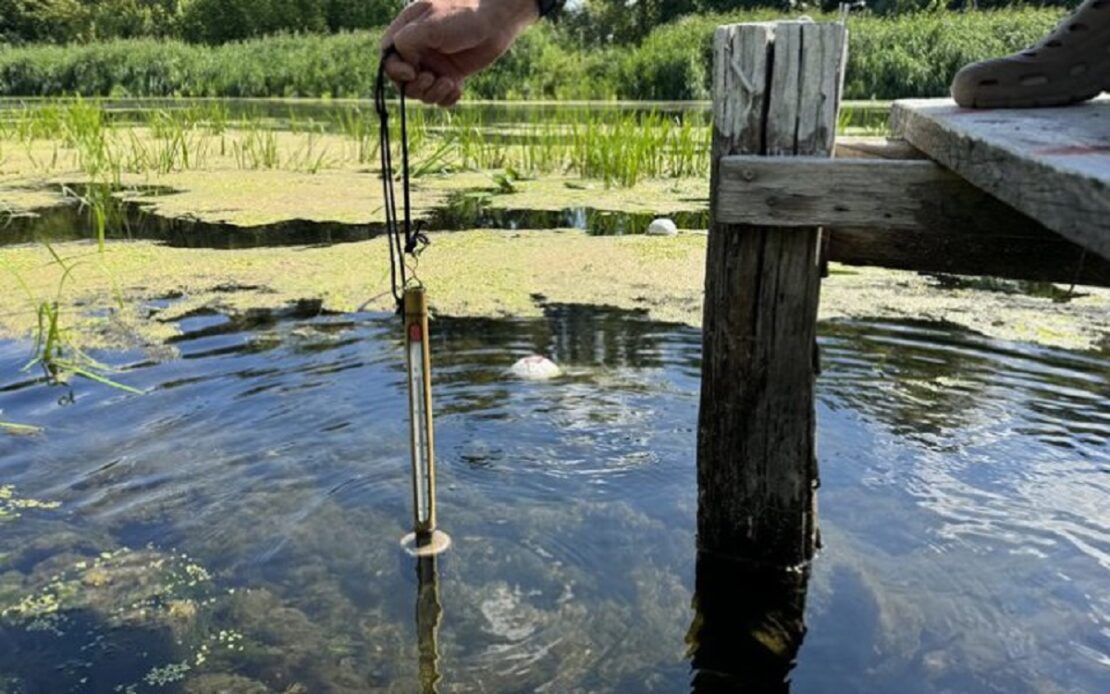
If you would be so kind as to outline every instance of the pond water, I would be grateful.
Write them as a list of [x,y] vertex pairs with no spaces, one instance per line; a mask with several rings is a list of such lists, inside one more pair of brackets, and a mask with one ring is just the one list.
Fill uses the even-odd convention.
[[[19,372],[30,345],[0,341],[0,405],[4,420],[45,426],[42,435],[0,439],[0,587],[0,692],[127,691],[644,691],[719,690],[722,677],[762,688],[789,678],[794,691],[1104,691],[1110,671],[1110,380],[1108,357],[992,341],[945,325],[853,321],[822,324],[824,372],[819,381],[822,549],[809,580],[783,590],[695,560],[695,447],[700,355],[698,331],[607,308],[555,305],[537,320],[436,319],[433,323],[440,519],[455,545],[433,565],[417,566],[398,546],[411,517],[401,348],[396,317],[377,315],[323,315],[308,306],[236,322],[218,314],[191,315],[181,321],[180,359],[150,364],[137,354],[96,354],[123,368],[119,380],[149,392],[137,397],[89,382],[50,388]],[[541,383],[513,380],[507,369],[518,357],[548,353],[566,368],[566,376]],[[802,613],[807,627],[796,668],[771,655]]]
[[[34,243],[85,240],[95,236],[97,208],[88,201],[95,200],[100,204],[99,211],[106,219],[104,238],[111,240],[154,240],[172,247],[236,250],[265,247],[298,246],[359,242],[386,234],[384,221],[358,224],[324,221],[291,220],[251,227],[193,217],[160,215],[152,205],[152,198],[176,194],[172,188],[153,186],[119,187],[70,183],[42,187],[61,196],[60,203],[3,217],[0,227],[0,246]],[[544,210],[494,207],[492,192],[481,190],[456,192],[417,223],[437,232],[483,229],[520,230],[578,229],[597,236],[644,234],[654,219],[666,216],[684,230],[703,230],[709,227],[709,210],[647,213],[604,210],[590,207],[571,207],[560,210]]]

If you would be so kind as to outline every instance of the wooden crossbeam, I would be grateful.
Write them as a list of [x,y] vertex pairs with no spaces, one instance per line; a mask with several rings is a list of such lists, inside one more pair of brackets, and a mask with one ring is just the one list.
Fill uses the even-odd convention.
[[858,159],[840,160],[812,157],[787,157],[731,156],[721,159],[716,219],[725,223],[799,227],[842,225],[896,229],[927,229],[948,221],[948,215],[988,197],[930,161],[907,161]]
[[[908,270],[983,275],[1014,279],[1110,286],[1110,262],[1055,233],[930,160],[853,159],[837,160],[815,157],[785,157],[731,156],[721,158],[714,218],[724,223],[805,228],[823,225],[830,234],[829,259],[838,262]],[[892,144],[885,151],[897,151],[900,145]],[[871,153],[884,151],[877,145],[871,146]]]

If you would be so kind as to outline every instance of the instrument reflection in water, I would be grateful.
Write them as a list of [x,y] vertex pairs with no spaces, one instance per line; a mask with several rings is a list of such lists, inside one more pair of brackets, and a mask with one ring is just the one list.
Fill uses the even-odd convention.
[[401,542],[408,552],[417,556],[432,556],[446,550],[450,545],[450,537],[436,528],[434,433],[432,410],[430,356],[427,301],[423,287],[410,287],[404,291],[404,318],[411,444],[414,505],[414,532],[404,538]]
[[438,581],[437,560],[436,556],[422,556],[417,558],[417,584],[416,619],[419,659],[419,677],[423,694],[435,694],[441,677],[438,663],[439,655],[438,632],[442,616]]

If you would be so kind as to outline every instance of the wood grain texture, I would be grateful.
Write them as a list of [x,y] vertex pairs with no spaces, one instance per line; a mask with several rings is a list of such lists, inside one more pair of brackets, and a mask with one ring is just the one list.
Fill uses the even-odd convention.
[[815,153],[831,153],[835,146],[839,107],[847,61],[848,30],[845,26],[838,24],[805,24],[803,28],[801,92],[799,98],[796,154]]
[[[811,559],[816,543],[815,375],[816,322],[820,283],[820,230],[730,224],[719,219],[720,157],[739,154],[831,155],[843,67],[839,59],[831,70],[824,62],[832,55],[843,58],[846,32],[839,24],[792,23],[730,26],[719,30],[715,66],[715,115],[730,117],[715,128],[711,226],[707,257],[702,388],[698,438],[699,550],[777,567],[799,567]],[[772,80],[753,89],[728,75],[762,72]],[[751,94],[760,96],[764,118],[736,117],[744,104],[754,104]]]
[[1011,279],[1110,286],[1110,262],[1070,241],[929,160],[848,159],[837,160],[814,157],[786,157],[729,156],[720,160],[717,221],[729,224],[774,225],[805,228],[820,224],[829,240],[829,260],[854,265],[867,265],[917,271],[990,276]]
[[732,156],[721,159],[717,203],[717,219],[727,223],[800,227],[822,225],[845,225],[891,229],[928,230],[935,225],[976,216],[974,206],[986,196],[959,178],[930,161],[908,161],[855,159],[839,160],[810,157],[777,158],[749,156]]
[[714,39],[713,110],[714,116],[713,159],[734,152],[758,153],[763,151],[762,127],[767,97],[769,53],[775,25],[766,23],[725,26],[717,29]]
[[771,81],[768,86],[769,96],[767,123],[776,125],[765,129],[766,154],[770,156],[792,155],[796,153],[800,118],[802,107],[801,100],[803,76],[799,70],[803,47],[803,22],[781,22],[776,25],[773,40],[773,55]]
[[891,111],[894,133],[978,187],[1042,223],[1046,227],[1110,260],[1110,97],[1080,105],[1063,108],[1012,110],[963,110],[947,99],[897,101]]
[[922,160],[927,158],[924,154],[903,140],[883,137],[842,136],[837,138],[835,145],[835,159],[883,159],[906,160]]

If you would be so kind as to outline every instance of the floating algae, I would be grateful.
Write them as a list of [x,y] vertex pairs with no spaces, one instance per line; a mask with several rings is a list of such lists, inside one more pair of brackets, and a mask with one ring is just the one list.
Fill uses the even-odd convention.
[[33,509],[52,510],[60,507],[62,503],[54,501],[45,501],[17,496],[13,485],[0,485],[0,523],[14,520],[20,517],[22,511]]

